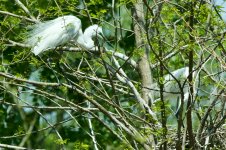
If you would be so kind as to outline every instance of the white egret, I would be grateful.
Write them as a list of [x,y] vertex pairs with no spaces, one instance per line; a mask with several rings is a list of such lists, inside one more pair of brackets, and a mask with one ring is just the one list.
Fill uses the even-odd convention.
[[[163,94],[164,100],[169,100],[172,106],[173,105],[176,107],[177,100],[180,99],[181,99],[181,90],[179,87],[178,82],[176,82],[176,80],[179,81],[180,84],[183,89],[184,101],[187,101],[189,97],[190,92],[189,89],[188,79],[189,73],[189,69],[188,67],[184,67],[174,71],[169,74],[165,75],[164,78],[163,85],[164,83],[164,89]],[[160,95],[158,84],[157,86],[157,82],[154,86],[154,97],[157,98],[154,102],[154,103],[159,101],[159,93]],[[179,100],[179,102],[176,112],[176,115],[181,105],[181,101]],[[196,84],[194,84],[194,96],[196,93],[196,87],[195,89]],[[196,74],[197,73],[193,72],[193,78],[196,79]],[[195,81],[194,83],[196,83]]]
[[84,31],[84,34],[82,31],[81,24],[81,20],[74,16],[70,15],[67,16],[64,16],[56,18],[56,19],[40,23],[36,25],[34,25],[33,30],[29,33],[29,37],[26,42],[28,45],[32,46],[32,52],[36,55],[37,55],[44,51],[55,48],[60,45],[62,45],[70,41],[70,40],[74,40],[76,44],[82,48],[87,49],[87,50],[95,48],[94,41],[91,39],[102,34],[102,28],[97,25],[96,24],[89,27]]

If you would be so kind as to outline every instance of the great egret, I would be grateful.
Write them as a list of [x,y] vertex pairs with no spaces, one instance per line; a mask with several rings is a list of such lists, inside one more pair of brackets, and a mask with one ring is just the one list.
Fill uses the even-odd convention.
[[96,24],[89,27],[83,33],[81,27],[81,20],[76,17],[71,15],[66,15],[68,16],[64,16],[56,18],[56,19],[40,23],[36,25],[34,25],[33,30],[29,33],[29,37],[26,42],[28,45],[32,46],[32,52],[36,55],[37,55],[44,51],[55,48],[60,45],[64,44],[71,40],[74,40],[76,44],[80,46],[82,48],[89,50],[89,49],[93,49],[95,47],[94,42],[92,38],[100,35],[103,34],[102,29],[102,28],[97,25]]
[[[177,81],[179,81],[180,84],[183,89],[184,101],[187,101],[189,97],[190,92],[189,89],[188,79],[189,73],[189,69],[188,67],[184,67],[174,71],[169,74],[165,75],[164,78],[163,85],[164,83],[164,91],[163,96],[165,100],[169,100],[172,106],[173,104],[176,108],[177,99],[180,99],[181,97],[181,89],[180,89]],[[156,98],[154,102],[154,103],[159,101],[159,88],[157,84],[157,82],[154,86],[154,97]],[[177,114],[181,104],[181,102],[180,100],[175,114]],[[196,84],[194,84],[194,96],[196,93],[196,87],[195,89]],[[196,79],[196,74],[197,73],[193,72],[193,78]],[[195,81],[194,83],[196,83]],[[176,80],[175,79],[176,77]]]

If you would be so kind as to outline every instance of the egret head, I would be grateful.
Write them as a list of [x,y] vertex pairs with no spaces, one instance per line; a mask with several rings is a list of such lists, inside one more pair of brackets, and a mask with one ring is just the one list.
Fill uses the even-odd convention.
[[102,27],[101,27],[96,24],[93,25],[89,27],[85,30],[84,34],[88,35],[92,37],[103,37],[103,34]]

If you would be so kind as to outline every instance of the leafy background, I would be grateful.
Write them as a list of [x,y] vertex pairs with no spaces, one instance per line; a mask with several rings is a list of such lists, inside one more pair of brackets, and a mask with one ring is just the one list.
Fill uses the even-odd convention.
[[[85,108],[90,104],[85,96],[74,90],[80,87],[86,93],[110,112],[116,114],[117,110],[112,106],[116,105],[131,114],[145,119],[152,123],[151,116],[144,117],[144,110],[141,109],[128,85],[120,83],[115,74],[108,70],[118,70],[112,63],[112,53],[99,53],[83,51],[76,52],[56,50],[47,51],[37,57],[30,53],[30,48],[13,44],[11,40],[23,44],[34,22],[24,19],[0,13],[0,42],[1,62],[0,71],[18,78],[49,83],[65,83],[73,87],[68,89],[64,86],[40,86],[13,80],[0,76],[0,143],[22,146],[30,148],[64,149],[93,149],[93,144],[90,134],[88,118],[92,118],[92,125],[100,149],[125,149],[133,147],[144,148],[140,145],[132,144],[135,139],[127,134],[102,112],[94,109],[92,112],[99,117],[100,121],[84,111],[71,109],[50,109],[50,107],[71,107],[70,103],[58,99],[58,97]],[[225,93],[217,93],[225,88],[225,44],[224,35],[225,23],[220,20],[216,12],[211,9],[208,3],[197,2],[194,11],[194,30],[190,31],[188,25],[190,14],[187,1],[174,1],[163,4],[159,19],[153,24],[146,25],[153,30],[142,36],[146,44],[150,41],[153,48],[158,54],[162,49],[164,56],[176,52],[174,56],[162,62],[170,72],[189,65],[189,51],[194,50],[194,65],[198,66],[201,62],[205,62],[205,70],[200,71],[199,91],[192,106],[193,116],[194,132],[197,133],[198,128],[205,113],[211,105],[212,100],[216,98],[215,94],[220,94],[219,99],[212,109],[205,125],[205,131],[202,138],[205,139],[211,129],[215,129],[216,136],[210,136],[210,146],[219,149],[226,148],[223,140],[225,136]],[[132,15],[133,5],[137,2],[132,0],[119,0],[112,9],[112,1],[94,0],[90,1],[74,0],[46,0],[21,0],[33,16],[40,21],[50,20],[63,15],[71,14],[81,19],[83,30],[93,23],[101,25],[104,29],[104,33],[109,42],[104,44],[115,51],[126,55],[138,62],[143,53],[141,49],[136,47]],[[167,122],[167,139],[169,147],[174,148],[176,135],[177,120],[174,114],[176,110],[176,98],[172,101],[166,101],[171,98],[166,97],[165,106]],[[118,59],[120,65],[140,93],[143,86],[139,71],[126,61]],[[150,128],[144,130],[142,121],[125,113],[127,121],[143,135],[155,134],[157,140],[161,141],[164,131]],[[14,1],[0,0],[0,11],[9,12],[21,16],[31,17]],[[158,65],[152,68],[154,82],[159,82],[164,79],[160,76],[160,69]],[[161,103],[150,106],[161,120]],[[150,64],[154,65],[159,62],[159,55],[149,54]],[[122,141],[114,134],[108,128],[120,135],[129,141]],[[123,90],[115,92],[110,85],[113,81],[117,88]],[[152,15],[148,14],[144,16],[146,20],[152,19]],[[191,33],[196,42],[190,40]],[[101,79],[103,85],[98,81],[93,78]],[[154,2],[150,1],[150,6],[154,6]],[[164,74],[168,74],[168,70],[164,70]],[[69,46],[76,47],[71,42]],[[58,132],[62,138],[57,137]],[[150,33],[151,38],[147,39]],[[24,134],[32,132],[32,134]]]

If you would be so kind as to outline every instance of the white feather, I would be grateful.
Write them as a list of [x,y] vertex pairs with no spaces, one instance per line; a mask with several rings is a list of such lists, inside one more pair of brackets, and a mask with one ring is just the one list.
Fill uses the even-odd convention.
[[[183,89],[184,99],[184,101],[187,101],[189,97],[190,92],[189,89],[188,79],[189,73],[189,68],[187,67],[183,67],[185,68],[181,68],[172,72],[171,73],[164,76],[164,91],[163,96],[165,100],[169,100],[171,105],[172,106],[176,107],[178,98],[181,99],[181,91],[179,87],[178,82],[175,81],[178,80]],[[160,90],[157,84],[157,83],[153,86],[156,91],[154,93],[155,100],[154,103],[159,101],[160,99],[160,94],[159,90]],[[196,82],[198,81],[194,81],[193,90],[195,95],[197,91],[196,88]],[[181,101],[179,101],[179,105],[177,108],[176,112],[178,112],[179,109],[181,104]],[[196,79],[196,72],[193,72],[193,78]]]
[[[189,96],[189,83],[188,85],[189,68],[187,67],[183,67],[185,68],[181,68],[172,72],[171,73],[164,76],[164,94],[163,94],[165,99],[168,100],[177,100],[178,96],[180,99],[181,93],[181,91],[179,87],[178,82],[175,81],[178,80],[183,89],[184,95],[184,100],[187,100]],[[159,96],[159,88],[156,83],[153,89],[157,90],[154,95],[157,99]],[[194,80],[196,78],[196,74],[194,71],[193,76]],[[196,94],[196,90],[194,86],[194,94],[195,92]],[[175,77],[176,79],[176,80],[174,79]],[[193,85],[195,86],[197,85]]]
[[29,33],[29,37],[26,42],[26,43],[32,47],[32,52],[36,55],[37,55],[44,51],[55,48],[60,45],[62,45],[68,42],[73,39],[75,39],[75,42],[83,48],[88,49],[94,47],[94,43],[92,39],[94,35],[94,33],[102,33],[102,28],[97,26],[97,25],[90,26],[90,27],[86,29],[84,35],[81,29],[81,20],[74,16],[68,15],[69,16],[64,16],[57,18],[53,20],[47,21],[33,26],[33,30]]

